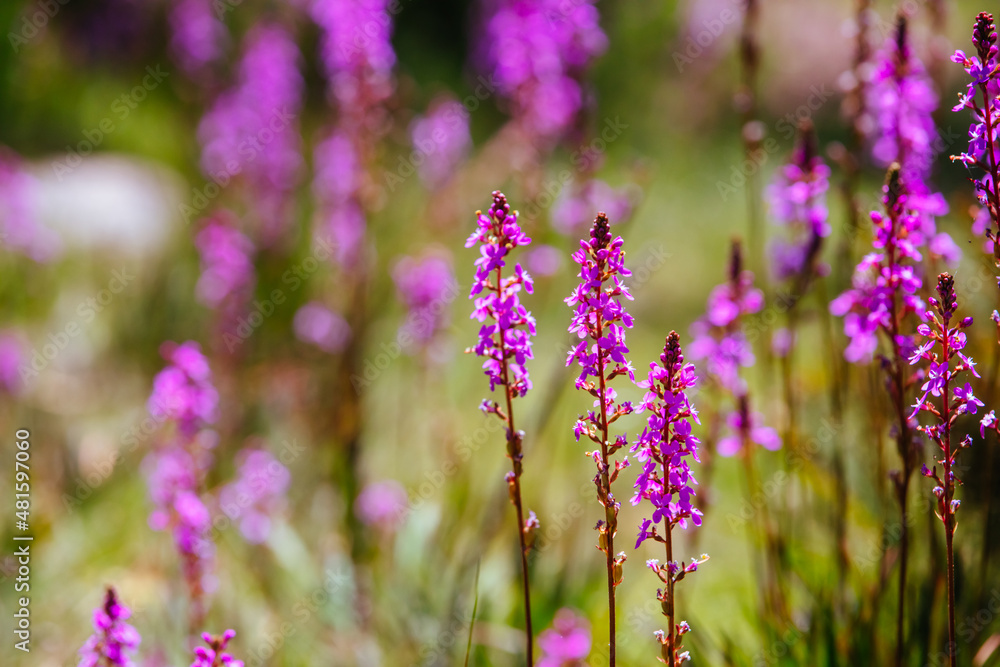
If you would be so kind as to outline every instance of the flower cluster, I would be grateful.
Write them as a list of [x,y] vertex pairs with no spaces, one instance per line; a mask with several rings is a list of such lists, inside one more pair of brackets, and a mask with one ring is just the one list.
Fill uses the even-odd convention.
[[629,188],[614,188],[602,180],[594,178],[580,183],[575,182],[563,188],[553,206],[551,217],[553,227],[561,233],[576,235],[584,225],[590,222],[591,212],[595,210],[605,211],[609,218],[620,222],[628,219],[632,213],[632,203]]
[[220,94],[199,124],[198,134],[202,147],[201,167],[205,175],[217,184],[225,184],[238,175],[245,183],[253,204],[251,211],[260,226],[261,241],[265,246],[273,243],[288,225],[292,191],[298,183],[303,166],[297,118],[302,104],[304,84],[299,68],[300,54],[294,40],[283,27],[265,24],[255,27],[247,37],[248,43],[239,65],[236,86]]
[[190,76],[199,76],[206,68],[219,60],[222,56],[228,36],[224,22],[219,19],[214,9],[212,0],[177,0],[170,9],[169,24],[171,29],[170,50],[173,58],[184,72]]
[[[519,294],[523,288],[529,295],[533,290],[533,280],[520,264],[516,264],[511,275],[504,277],[501,270],[507,265],[505,258],[513,248],[530,245],[531,239],[524,234],[518,222],[518,213],[512,212],[504,194],[496,190],[493,194],[493,204],[486,214],[477,210],[477,228],[465,242],[467,249],[479,243],[481,256],[475,261],[476,271],[470,295],[476,301],[471,317],[484,325],[479,330],[479,342],[470,351],[481,357],[487,357],[482,367],[490,382],[490,390],[494,391],[497,386],[508,386],[512,396],[524,396],[532,386],[526,366],[527,360],[533,358],[531,338],[536,334],[535,321],[532,315],[520,302]],[[488,412],[496,412],[496,404],[486,401],[483,408]]]
[[207,428],[217,419],[218,395],[212,383],[210,368],[197,343],[189,341],[181,345],[170,343],[162,345],[161,352],[169,364],[156,377],[148,404],[151,415],[159,421],[170,421],[176,426],[176,434],[144,460],[143,465],[150,497],[154,508],[149,518],[150,527],[156,530],[170,530],[182,563],[182,568],[192,604],[192,618],[199,621],[204,612],[204,599],[215,587],[213,571],[214,545],[210,538],[211,514],[199,492],[212,461],[211,450],[217,442],[217,435]]
[[804,123],[800,128],[800,140],[790,161],[781,168],[766,193],[775,222],[788,229],[788,238],[776,239],[772,242],[771,251],[774,275],[778,281],[796,279],[802,283],[816,273],[824,273],[826,268],[815,264],[824,239],[830,234],[826,196],[829,186],[830,170],[817,152],[815,133],[811,123]]
[[[689,518],[695,526],[701,525],[701,513],[692,503],[697,482],[690,469],[689,458],[698,461],[698,438],[692,435],[692,422],[700,423],[697,412],[690,402],[685,392],[696,385],[697,378],[693,364],[685,364],[678,333],[671,331],[667,338],[659,363],[651,362],[647,379],[637,382],[638,386],[647,390],[640,407],[640,411],[649,413],[646,426],[630,450],[643,467],[634,485],[636,492],[631,501],[635,506],[645,499],[655,508],[651,519],[643,519],[636,548],[646,539],[663,540],[663,536],[676,524],[685,529]],[[657,534],[656,526],[662,524],[666,530]]]
[[321,220],[319,226],[329,238],[336,239],[335,258],[340,265],[348,267],[358,263],[366,230],[366,220],[363,205],[363,193],[367,177],[363,161],[355,140],[349,132],[337,130],[321,141],[315,148],[313,191],[319,203],[318,209]]
[[851,341],[844,353],[845,358],[852,363],[867,362],[871,360],[878,345],[878,332],[882,331],[894,347],[906,352],[912,347],[912,339],[901,333],[903,320],[910,314],[922,315],[926,307],[919,294],[923,282],[916,268],[922,257],[918,247],[921,236],[921,220],[908,206],[909,194],[902,183],[899,164],[893,163],[883,189],[885,213],[870,212],[875,231],[873,245],[874,251],[865,256],[856,268],[852,281],[852,287],[830,303],[830,313],[844,317],[844,332]]
[[558,611],[550,628],[539,634],[538,641],[541,654],[536,667],[583,667],[585,659],[590,653],[592,643],[590,629],[587,620],[567,607]]
[[272,517],[282,509],[291,479],[288,469],[268,452],[260,449],[245,449],[236,457],[239,465],[237,479],[219,490],[219,506],[232,521],[237,521],[241,532],[247,541],[254,544],[260,544],[266,541],[271,531]]
[[311,16],[322,31],[320,54],[332,95],[343,113],[352,112],[364,116],[364,106],[376,104],[388,98],[392,92],[392,70],[397,60],[391,42],[393,23],[391,12],[392,0],[311,0]]
[[113,588],[108,588],[104,603],[93,611],[93,622],[94,634],[86,640],[79,652],[81,657],[78,667],[135,667],[132,656],[140,643],[141,637],[135,628],[125,621],[132,615],[130,609],[119,601]]
[[235,630],[229,629],[220,636],[213,636],[208,633],[203,633],[202,638],[208,647],[197,646],[194,650],[195,659],[190,667],[244,667],[244,662],[236,659],[230,654],[224,651],[228,644],[235,636]]
[[445,255],[429,255],[423,258],[403,257],[397,262],[392,273],[398,297],[408,310],[406,320],[399,332],[399,342],[405,347],[413,343],[425,348],[438,334],[446,329],[450,321],[448,306],[457,294],[458,287],[450,262]]
[[421,178],[426,186],[432,189],[438,189],[449,181],[455,170],[466,157],[472,146],[469,121],[470,114],[463,104],[451,98],[434,103],[427,116],[415,119],[410,127],[411,140],[414,147],[413,161],[417,166]]
[[731,252],[728,281],[715,287],[709,296],[705,315],[691,325],[691,333],[694,340],[688,349],[690,358],[694,360],[704,360],[706,373],[728,392],[738,395],[746,391],[745,383],[740,374],[740,367],[751,367],[756,359],[740,325],[741,317],[759,312],[764,306],[764,294],[753,286],[754,278],[753,273],[742,268],[742,252],[738,243],[734,242]]
[[398,526],[410,508],[407,492],[399,483],[393,480],[383,480],[368,483],[357,496],[354,506],[354,513],[363,524],[370,526],[391,529]]
[[482,55],[485,67],[493,73],[500,93],[511,101],[515,118],[530,137],[543,146],[557,141],[571,128],[584,102],[584,93],[580,81],[581,75],[591,60],[606,49],[607,39],[600,27],[598,13],[593,0],[580,0],[571,4],[555,0],[498,0],[491,15],[487,17],[481,42]]
[[251,240],[231,225],[231,215],[215,215],[196,235],[195,244],[199,252],[201,263],[201,274],[195,289],[198,301],[211,308],[218,308],[224,304],[238,308],[251,296],[255,280],[253,258],[254,246]]
[[[944,273],[939,276],[937,289],[938,297],[929,299],[932,309],[925,314],[930,324],[922,323],[918,328],[918,333],[927,340],[915,349],[909,359],[912,366],[924,361],[928,362],[925,378],[911,418],[924,411],[933,415],[936,423],[917,427],[941,448],[943,458],[938,461],[944,468],[944,480],[934,471],[922,466],[922,474],[936,481],[934,492],[938,500],[938,516],[947,524],[953,521],[960,502],[954,498],[955,484],[960,482],[955,475],[954,468],[958,452],[972,443],[969,435],[954,449],[951,442],[951,431],[956,420],[963,414],[975,415],[984,403],[975,396],[969,381],[960,387],[956,379],[959,374],[968,371],[978,378],[974,360],[962,352],[967,343],[967,337],[963,330],[973,325],[973,317],[965,317],[955,326],[950,325],[957,308],[953,276]],[[981,426],[983,431],[996,420],[991,412],[982,419]],[[931,396],[939,399],[939,406],[935,406]],[[940,353],[934,349],[940,345]]]
[[19,156],[0,145],[0,249],[8,249],[25,255],[38,262],[47,261],[53,258],[59,250],[59,244],[57,236],[40,222],[40,208],[41,196],[40,185],[36,179],[26,171]]
[[[953,110],[958,111],[969,109],[972,113],[972,122],[970,126],[968,150],[951,158],[965,164],[970,170],[974,168],[984,173],[973,181],[978,197],[983,209],[977,217],[978,229],[974,226],[974,231],[985,232],[988,239],[994,241],[1000,230],[1000,146],[997,141],[997,129],[1000,124],[1000,72],[998,68],[998,57],[997,36],[992,14],[983,12],[978,15],[973,29],[972,42],[976,50],[974,54],[968,55],[958,49],[952,57],[953,61],[963,66],[970,78],[966,91]],[[1000,261],[1000,244],[994,244],[993,252]],[[995,231],[989,221],[996,225]]]

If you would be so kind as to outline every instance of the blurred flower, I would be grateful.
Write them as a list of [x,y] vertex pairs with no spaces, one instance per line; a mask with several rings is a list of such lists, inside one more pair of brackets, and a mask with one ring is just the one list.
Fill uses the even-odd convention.
[[248,542],[258,544],[265,542],[270,532],[272,517],[283,507],[291,476],[287,468],[265,450],[255,449],[245,449],[236,456],[239,464],[237,479],[223,487],[219,493],[219,506],[232,521],[238,521],[240,531]]
[[745,443],[753,443],[761,446],[770,451],[775,451],[781,448],[782,444],[781,438],[773,428],[762,426],[763,416],[759,413],[750,413],[741,407],[739,409],[730,413],[727,419],[727,424],[732,433],[720,439],[717,445],[717,452],[720,456],[727,457],[734,456],[742,450]]
[[293,326],[295,334],[300,341],[315,345],[327,353],[334,354],[341,352],[345,348],[351,337],[351,328],[345,319],[339,314],[329,309],[317,302],[309,302],[300,308],[294,317]]
[[[476,302],[471,318],[485,324],[480,328],[478,344],[472,350],[478,356],[487,358],[482,368],[489,378],[491,393],[498,386],[507,385],[513,396],[524,396],[532,386],[526,366],[526,360],[533,358],[531,338],[536,334],[535,321],[530,312],[521,305],[519,295],[522,289],[530,294],[533,290],[533,281],[518,263],[514,267],[513,274],[503,278],[502,270],[507,264],[505,259],[511,250],[519,246],[527,246],[532,241],[523,232],[518,223],[516,212],[512,213],[505,196],[496,190],[493,194],[493,204],[486,214],[477,211],[477,230],[466,240],[465,247],[470,248],[478,243],[481,257],[475,261],[476,270],[470,296]],[[485,296],[477,296],[485,291]]]
[[203,633],[202,638],[209,648],[198,646],[194,648],[195,659],[190,667],[244,667],[244,662],[236,659],[225,650],[230,640],[234,639],[236,632],[230,628],[221,636],[213,636],[208,633]]
[[547,145],[557,142],[572,126],[584,102],[581,75],[593,58],[603,53],[607,46],[607,39],[599,24],[599,16],[593,0],[578,0],[566,3],[559,0],[493,0],[485,5],[489,14],[484,25],[484,34],[478,37],[483,65],[493,74],[500,93],[511,102],[515,119],[538,144]]
[[627,188],[616,189],[599,179],[589,179],[580,184],[574,181],[568,184],[561,190],[552,210],[551,218],[553,227],[561,233],[569,235],[578,235],[581,229],[590,222],[593,211],[604,211],[610,219],[620,222],[626,221],[632,214],[632,205]]
[[163,343],[160,353],[169,363],[154,379],[152,393],[148,401],[148,409],[154,417],[175,421],[181,433],[190,438],[200,429],[214,422],[217,416],[218,394],[211,382],[211,371],[198,343],[189,341],[179,345],[171,342]]
[[20,157],[0,144],[0,248],[18,252],[38,262],[50,261],[59,253],[60,245],[57,236],[40,222],[40,210],[41,194],[38,181],[23,168]]
[[[830,170],[817,153],[815,135],[811,124],[807,123],[800,127],[800,139],[790,161],[781,167],[766,193],[775,222],[787,229],[786,236],[772,241],[771,249],[773,273],[777,280],[782,281],[794,278],[803,283],[815,275],[825,273],[826,267],[815,265],[823,241],[830,233],[826,196],[829,185]],[[794,298],[801,298],[803,294],[796,294]]]
[[382,480],[367,484],[355,499],[354,512],[361,522],[369,526],[379,526],[387,528],[394,528],[399,524],[408,508],[409,502],[405,489],[397,482],[393,480]]
[[449,305],[458,292],[458,285],[453,273],[450,261],[446,257],[432,255],[423,258],[403,257],[396,264],[392,271],[392,277],[395,284],[398,298],[408,309],[406,320],[400,330],[400,339],[414,340],[418,346],[426,346],[436,335],[447,327],[450,321]]
[[526,253],[526,262],[532,274],[546,277],[555,275],[561,267],[563,262],[563,253],[553,246],[541,244]]
[[134,654],[141,641],[141,637],[134,627],[125,622],[131,615],[131,611],[117,599],[114,589],[108,587],[104,604],[94,610],[93,615],[94,634],[87,640],[79,652],[81,657],[78,667],[136,667],[130,654]]
[[252,293],[255,277],[253,261],[254,247],[250,239],[237,230],[227,225],[223,216],[216,216],[207,223],[194,239],[201,258],[201,274],[196,287],[196,293],[199,301],[211,308],[217,308],[229,297],[236,297],[241,301]]
[[331,92],[343,111],[351,110],[362,113],[364,106],[380,103],[392,94],[392,70],[397,60],[391,44],[393,21],[391,10],[393,0],[312,0],[311,9],[312,18],[322,30],[320,53],[325,72],[330,81]]
[[418,163],[414,160],[421,178],[429,188],[436,189],[447,183],[460,163],[464,160],[472,146],[472,142],[469,127],[469,113],[461,103],[453,99],[447,99],[433,105],[427,116],[415,118],[410,128],[411,140],[415,150],[414,156],[419,155],[422,160]]
[[589,624],[585,618],[568,608],[562,608],[557,612],[551,627],[539,634],[538,642],[541,653],[536,667],[581,667],[586,664],[583,660],[589,655],[591,648],[591,634]]
[[11,331],[0,331],[0,389],[10,394],[19,393],[23,387],[23,381],[20,371],[21,365],[27,362],[27,350],[19,335]]
[[355,143],[347,132],[337,130],[322,141],[314,148],[314,172],[313,191],[319,203],[320,227],[325,229],[327,236],[334,240],[336,261],[343,266],[350,267],[356,264],[362,251],[362,243],[365,235],[366,219],[361,203],[361,195],[365,180],[364,166],[355,147]]
[[205,175],[221,188],[238,176],[245,180],[252,202],[253,216],[260,221],[261,242],[265,245],[271,244],[290,223],[291,195],[301,176],[303,164],[298,126],[298,118],[302,103],[304,84],[299,69],[300,54],[294,41],[283,27],[264,24],[251,29],[238,69],[236,85],[219,95],[200,123],[197,133],[202,146],[201,166]]
[[228,35],[224,22],[220,20],[213,8],[213,0],[176,0],[169,11],[169,24],[171,29],[170,50],[174,59],[185,73],[192,77],[202,73],[207,66],[216,62],[221,58]]

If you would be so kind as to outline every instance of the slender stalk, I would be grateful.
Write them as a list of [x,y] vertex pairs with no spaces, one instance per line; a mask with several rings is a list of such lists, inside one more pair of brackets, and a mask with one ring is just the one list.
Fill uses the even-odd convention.
[[[503,329],[498,327],[497,335],[501,361],[501,375],[505,390],[508,454],[512,461],[514,468],[511,499],[515,507],[521,560],[523,597],[525,608],[526,642],[526,655],[528,667],[533,666],[533,635],[531,614],[529,576],[527,557],[528,548],[526,542],[520,479],[522,472],[522,456],[521,439],[516,430],[513,408],[512,391],[510,384],[507,351]],[[496,281],[493,287],[497,294],[498,299],[502,299],[502,270],[499,266],[496,270]]]
[[[674,588],[675,584],[674,577],[670,570],[670,566],[673,561],[672,536],[673,523],[668,520],[666,524],[665,546],[666,554],[666,562],[668,569],[666,606],[667,604],[668,630],[668,666],[675,667],[675,611]],[[663,480],[669,480],[670,476],[668,465],[664,461],[663,468]]]
[[[942,410],[944,455],[943,464],[944,469],[945,521],[947,568],[948,624],[949,636],[948,653],[950,667],[957,667],[957,654],[955,612],[955,595],[953,541],[955,526],[955,517],[950,507],[954,494],[954,479],[952,475],[951,428],[950,401],[950,372],[945,372],[942,396]],[[949,322],[945,317],[942,328],[943,361],[947,364],[950,358]]]
[[[616,615],[614,571],[614,538],[617,520],[614,510],[610,486],[609,468],[610,468],[607,406],[605,399],[607,384],[605,375],[606,367],[605,353],[599,347],[598,352],[598,370],[600,391],[599,398],[600,403],[602,468],[600,474],[606,501],[605,508],[607,525],[606,540],[606,555],[609,613],[609,666],[614,667],[616,663]],[[600,314],[597,315],[596,329],[599,337],[603,337],[603,322]]]

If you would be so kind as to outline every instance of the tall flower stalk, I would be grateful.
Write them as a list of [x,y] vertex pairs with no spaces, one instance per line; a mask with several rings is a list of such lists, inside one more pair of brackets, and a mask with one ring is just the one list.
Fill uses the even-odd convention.
[[921,215],[910,206],[910,195],[903,182],[899,162],[890,167],[883,191],[884,213],[873,211],[871,217],[875,230],[872,253],[866,255],[856,269],[851,288],[830,303],[831,314],[844,317],[844,332],[851,340],[843,355],[851,363],[870,362],[878,346],[879,335],[884,339],[888,349],[883,357],[896,421],[897,448],[902,469],[891,474],[901,514],[899,583],[896,634],[896,665],[902,664],[904,651],[904,621],[909,539],[907,507],[909,485],[916,458],[912,434],[914,426],[905,409],[910,382],[905,373],[905,362],[913,347],[912,338],[901,332],[909,329],[906,320],[924,313],[924,302],[918,294],[923,284],[915,266],[923,259],[918,247],[923,243]]
[[136,667],[132,657],[141,642],[141,637],[134,627],[125,621],[132,615],[130,609],[119,601],[113,588],[108,588],[103,604],[94,610],[93,615],[94,634],[87,640],[79,652],[81,657],[78,667]]
[[667,337],[659,364],[651,362],[647,380],[636,383],[647,390],[639,410],[649,412],[646,427],[630,450],[644,467],[635,484],[636,493],[631,502],[635,505],[645,499],[655,508],[650,519],[644,519],[640,527],[636,548],[648,539],[664,544],[666,560],[662,565],[655,559],[646,562],[666,587],[656,592],[668,624],[667,632],[657,631],[656,635],[661,645],[661,660],[672,667],[689,660],[689,654],[681,646],[682,636],[691,630],[686,621],[676,622],[675,585],[707,559],[705,555],[688,565],[674,559],[673,532],[675,527],[687,528],[688,519],[696,526],[701,525],[701,512],[692,505],[696,481],[690,469],[689,459],[700,462],[698,454],[699,439],[691,434],[692,421],[699,423],[697,412],[684,393],[697,383],[693,364],[685,364],[678,334],[672,330]]
[[[934,416],[934,423],[917,427],[940,448],[942,457],[936,461],[942,466],[942,474],[938,476],[937,465],[932,470],[922,465],[922,474],[935,481],[934,494],[938,500],[936,513],[944,526],[946,539],[948,620],[949,640],[947,653],[951,667],[957,666],[957,653],[955,611],[955,572],[953,543],[956,526],[956,515],[961,502],[955,498],[956,485],[961,483],[954,471],[958,451],[971,445],[972,437],[967,435],[957,446],[952,441],[952,429],[957,419],[964,414],[975,414],[984,403],[974,396],[970,382],[960,387],[954,378],[968,370],[976,377],[975,362],[962,352],[967,342],[967,337],[963,330],[973,325],[973,317],[965,317],[952,327],[952,319],[958,307],[953,277],[947,273],[939,275],[937,288],[938,298],[930,298],[931,309],[926,314],[930,324],[920,324],[917,332],[927,340],[914,351],[910,359],[911,364],[929,361],[925,382],[921,388],[922,394],[915,403],[912,418],[921,412],[927,412]],[[983,421],[983,431],[990,420],[988,415]],[[931,396],[941,399],[937,406]]]
[[595,398],[594,409],[577,419],[574,430],[577,441],[585,435],[600,448],[587,454],[596,462],[597,473],[594,479],[599,502],[604,508],[604,518],[595,526],[599,533],[598,549],[606,555],[610,645],[609,660],[612,667],[616,660],[616,630],[615,591],[623,576],[624,552],[615,555],[614,542],[620,505],[612,491],[612,486],[622,469],[628,466],[627,456],[617,461],[614,456],[628,444],[626,434],[619,434],[612,442],[611,425],[620,418],[635,411],[630,401],[618,403],[616,391],[609,382],[625,374],[634,382],[634,369],[626,358],[625,331],[633,326],[633,319],[622,304],[622,298],[632,300],[631,295],[622,280],[632,274],[625,266],[622,236],[612,238],[608,217],[601,211],[596,217],[588,239],[581,240],[579,249],[571,256],[580,267],[579,277],[581,281],[565,301],[575,311],[568,331],[581,339],[568,354],[566,365],[576,362],[582,369],[574,385]]
[[201,635],[208,648],[199,646],[194,648],[195,660],[190,667],[244,667],[244,662],[233,657],[230,653],[226,652],[227,645],[236,635],[235,630],[229,629],[220,636],[214,636],[206,632]]
[[519,227],[517,211],[512,212],[504,194],[495,190],[492,205],[486,214],[477,210],[477,228],[465,243],[466,247],[479,246],[481,257],[475,261],[476,271],[470,295],[476,302],[471,318],[482,324],[477,345],[466,350],[484,358],[483,369],[489,380],[491,392],[502,386],[505,406],[485,398],[480,408],[486,413],[496,415],[506,426],[507,454],[513,465],[513,470],[506,475],[510,498],[516,512],[521,559],[526,628],[526,652],[528,665],[533,665],[533,640],[527,555],[538,521],[533,512],[525,521],[521,485],[524,432],[516,429],[513,401],[517,397],[523,397],[532,386],[525,363],[533,357],[531,338],[536,334],[535,321],[530,312],[521,305],[519,295],[522,289],[529,294],[533,291],[532,279],[519,263],[514,266],[513,273],[505,277],[506,257],[515,247],[529,245],[531,241]]

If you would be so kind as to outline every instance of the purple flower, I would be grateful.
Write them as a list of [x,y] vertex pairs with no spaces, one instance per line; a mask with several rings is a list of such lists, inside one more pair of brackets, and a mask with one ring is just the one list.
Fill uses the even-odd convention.
[[254,247],[249,238],[230,226],[232,219],[229,215],[217,215],[206,224],[194,239],[201,258],[201,273],[196,288],[196,295],[203,304],[211,308],[218,308],[225,301],[235,301],[239,307],[252,295],[255,278],[253,261]]
[[588,179],[581,184],[574,181],[564,186],[556,200],[551,213],[552,226],[560,233],[577,236],[589,222],[592,212],[596,210],[604,211],[609,218],[620,222],[628,220],[632,213],[632,201],[628,187],[616,189],[599,179]]
[[287,468],[265,450],[255,449],[244,449],[237,457],[239,467],[237,479],[221,489],[219,493],[219,505],[223,512],[233,521],[238,523],[240,531],[249,543],[260,544],[266,541],[270,532],[272,519],[284,506],[286,493],[292,478]]
[[320,56],[330,84],[331,95],[343,110],[354,108],[355,113],[364,113],[364,106],[384,101],[392,94],[392,70],[397,60],[391,42],[393,19],[391,0],[311,0],[310,10],[313,19],[321,29]]
[[229,629],[221,636],[213,636],[208,633],[203,633],[202,638],[208,647],[197,646],[194,650],[195,659],[190,667],[244,667],[244,662],[236,659],[230,654],[224,651],[228,644],[236,635],[235,630]]
[[771,250],[774,274],[777,280],[786,280],[794,278],[804,281],[816,273],[825,273],[826,267],[814,265],[823,241],[830,233],[826,200],[830,171],[816,151],[814,131],[811,124],[804,123],[800,131],[800,140],[791,160],[782,167],[767,192],[773,218],[777,224],[788,228],[787,237],[776,239],[772,243]]
[[228,36],[225,25],[214,12],[212,0],[176,0],[169,12],[169,24],[171,29],[170,50],[174,60],[190,77],[202,74],[206,67],[216,62],[222,57]]
[[454,276],[450,260],[445,256],[432,254],[422,258],[404,257],[398,261],[392,271],[392,277],[396,287],[398,297],[408,310],[406,321],[400,329],[399,340],[413,341],[423,348],[450,324],[449,305],[458,293],[458,285]]
[[980,423],[981,437],[985,438],[985,433],[986,429],[995,430],[995,425],[997,421],[995,410],[991,410],[983,416]]
[[659,363],[651,363],[647,379],[636,384],[647,390],[640,409],[649,413],[645,428],[630,450],[644,466],[634,486],[636,492],[631,501],[634,506],[645,500],[653,506],[653,512],[649,524],[644,520],[636,547],[644,540],[656,534],[655,526],[662,525],[661,537],[667,535],[675,524],[685,529],[689,518],[695,526],[701,525],[701,513],[692,503],[697,482],[691,472],[689,460],[699,461],[698,450],[699,439],[692,435],[692,422],[700,423],[697,412],[689,402],[686,391],[695,386],[697,380],[694,365],[685,363],[678,336],[672,330],[667,338]]
[[746,413],[742,408],[729,414],[727,424],[732,433],[720,439],[717,445],[718,454],[725,457],[734,456],[743,449],[744,442],[750,442],[761,446],[771,451],[775,451],[781,448],[782,444],[781,438],[773,428],[762,426],[763,416],[758,413]]
[[975,415],[979,407],[983,407],[984,403],[974,396],[971,384],[967,382],[963,388],[955,387],[954,392],[955,396],[958,401],[958,410],[962,412]]
[[23,167],[20,157],[0,144],[0,249],[12,250],[28,257],[37,262],[49,261],[57,255],[60,249],[59,238],[40,222],[42,195],[39,182]]
[[591,649],[591,635],[589,625],[584,617],[567,608],[562,608],[557,613],[551,627],[540,634],[538,640],[541,656],[536,663],[537,667],[582,667]]
[[591,60],[606,49],[607,39],[599,25],[599,16],[593,0],[578,0],[569,4],[557,0],[498,0],[490,5],[492,10],[486,19],[479,42],[481,64],[493,75],[500,94],[510,102],[514,118],[533,141],[544,146],[557,142],[571,127],[584,103],[584,93],[580,81],[581,75]]
[[266,24],[255,27],[247,36],[247,44],[238,68],[236,85],[219,95],[200,123],[197,133],[202,146],[201,166],[205,175],[221,187],[237,176],[244,181],[253,200],[252,219],[258,224],[262,245],[271,245],[287,227],[291,217],[292,194],[299,181],[303,168],[298,121],[303,98],[304,84],[299,68],[301,56],[294,41],[284,28]]
[[198,343],[188,341],[180,345],[170,342],[164,343],[160,350],[161,354],[170,364],[154,377],[152,393],[148,401],[149,412],[156,418],[174,421],[184,436],[191,437],[200,429],[214,423],[217,415],[218,394],[211,382],[211,371]]
[[27,349],[20,336],[12,331],[0,331],[0,390],[12,394],[17,394],[23,389],[24,377],[21,372],[22,365],[26,363],[28,358]]
[[326,236],[336,240],[334,255],[337,262],[346,267],[353,266],[359,261],[366,229],[366,219],[362,201],[362,193],[366,178],[365,170],[356,141],[347,131],[336,130],[315,147],[313,189],[318,201],[319,228],[324,229]]
[[367,484],[355,500],[354,511],[359,520],[366,525],[392,529],[398,527],[409,508],[409,500],[405,489],[397,482],[393,480],[384,480]]
[[[437,189],[446,184],[460,163],[464,160],[471,148],[472,143],[469,125],[469,112],[461,103],[453,99],[445,99],[434,104],[426,117],[420,117],[414,120],[410,128],[411,141],[414,147],[413,162],[417,164],[421,179],[430,189]],[[415,162],[418,155],[421,162]]]
[[533,280],[517,263],[511,276],[503,277],[502,270],[506,265],[505,258],[513,248],[527,245],[532,241],[523,232],[518,223],[516,211],[512,213],[504,195],[497,190],[493,195],[493,204],[486,214],[477,211],[477,228],[465,243],[466,248],[479,244],[481,257],[475,261],[476,272],[470,295],[476,304],[471,317],[482,324],[477,345],[470,349],[478,356],[487,358],[482,368],[490,380],[491,392],[499,385],[509,385],[512,395],[523,397],[532,386],[526,367],[526,361],[533,358],[531,338],[536,334],[535,321],[530,312],[520,304],[521,289],[530,294],[533,290]]
[[300,341],[311,344],[330,354],[336,354],[344,350],[351,337],[351,328],[345,319],[338,313],[329,309],[320,303],[314,301],[304,305],[296,312],[293,322],[293,328],[296,336]]
[[130,609],[119,601],[113,588],[108,588],[104,603],[93,611],[93,620],[94,634],[87,640],[79,651],[81,658],[78,667],[135,667],[132,657],[141,641],[141,637],[134,627],[125,621],[132,615]]

